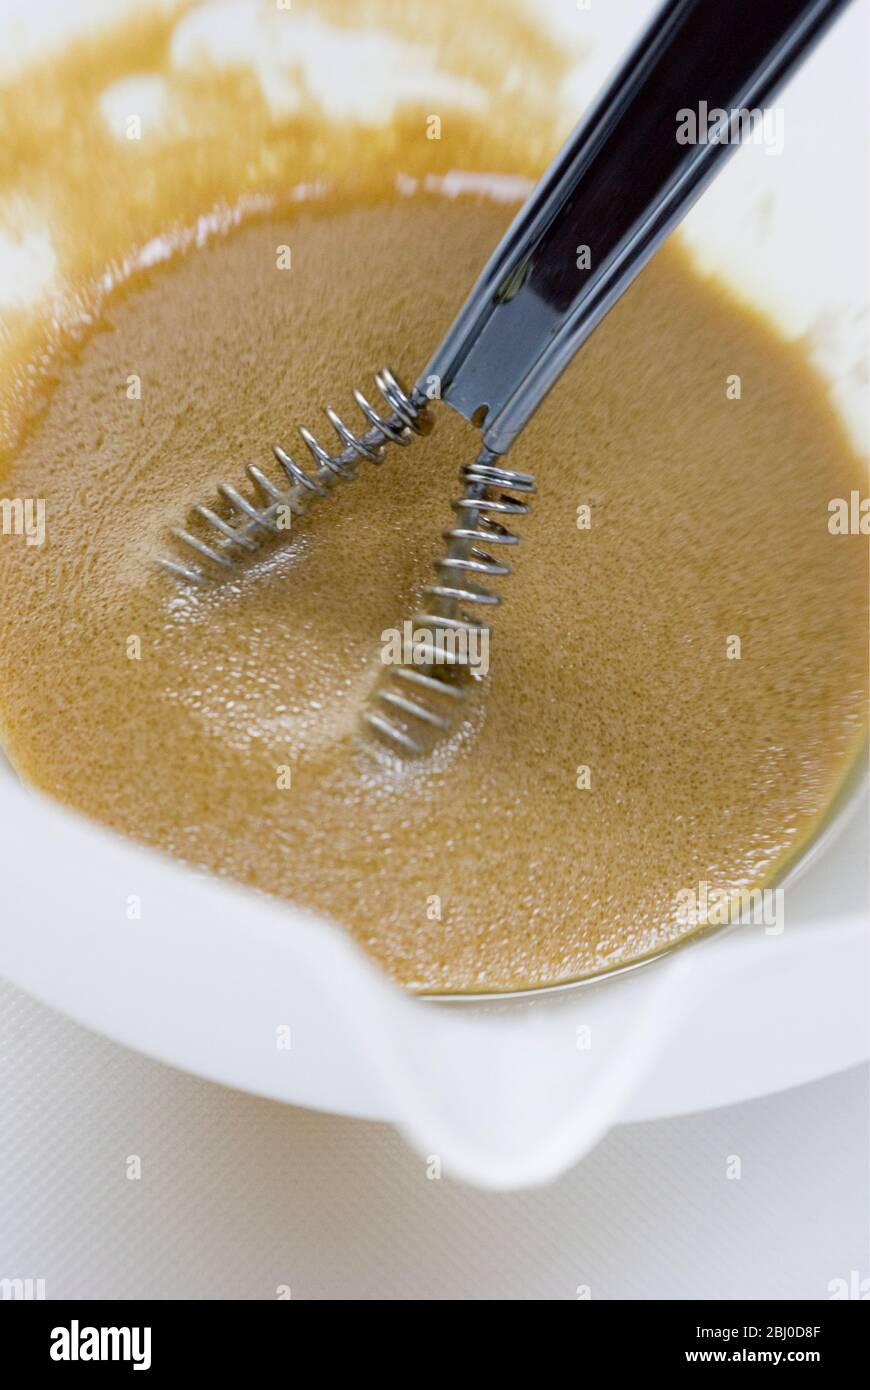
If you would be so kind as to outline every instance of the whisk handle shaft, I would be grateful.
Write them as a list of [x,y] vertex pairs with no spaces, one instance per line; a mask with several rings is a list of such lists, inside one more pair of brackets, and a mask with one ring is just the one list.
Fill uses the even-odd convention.
[[511,225],[418,384],[418,391],[431,391],[432,378],[438,379],[440,398],[481,427],[486,448],[504,454],[576,352],[750,129],[764,106],[849,0],[667,0],[642,38],[565,145]]

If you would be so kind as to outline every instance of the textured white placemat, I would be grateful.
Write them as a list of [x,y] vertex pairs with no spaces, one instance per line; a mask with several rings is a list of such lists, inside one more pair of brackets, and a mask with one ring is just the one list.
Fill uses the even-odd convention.
[[428,1172],[390,1127],[303,1111],[223,1089],[142,1058],[87,1032],[8,985],[0,984],[0,1279],[45,1279],[47,1297],[274,1299],[281,1285],[300,1299],[576,1299],[585,1286],[594,1298],[828,1298],[830,1280],[868,1275],[868,1079],[865,1067],[773,1097],[696,1116],[624,1126],[615,1131],[578,1167],[548,1188],[508,1195],[482,1193]]

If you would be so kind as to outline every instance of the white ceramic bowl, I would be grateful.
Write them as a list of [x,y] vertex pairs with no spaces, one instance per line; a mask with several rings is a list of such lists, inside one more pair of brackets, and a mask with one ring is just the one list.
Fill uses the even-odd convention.
[[[439,1004],[409,999],[382,977],[338,927],[183,867],[124,840],[38,796],[0,766],[0,973],[86,1025],[151,1055],[224,1083],[298,1104],[398,1122],[426,1154],[439,1154],[445,1170],[492,1187],[545,1181],[578,1157],[614,1122],[719,1105],[790,1085],[851,1065],[867,1055],[867,794],[856,791],[826,844],[787,893],[787,928],[781,937],[741,928],[687,947],[645,967],[578,989],[488,1004]],[[854,7],[784,94],[787,139],[781,156],[768,159],[761,148],[742,150],[692,215],[684,232],[702,264],[738,282],[792,335],[803,333],[856,440],[866,427],[866,396],[851,370],[866,359],[865,327],[855,306],[865,304],[866,152],[863,148],[867,3]],[[591,56],[562,94],[575,117],[652,5],[635,0],[617,16],[585,11]],[[142,920],[128,921],[125,904],[132,893],[142,900]]]

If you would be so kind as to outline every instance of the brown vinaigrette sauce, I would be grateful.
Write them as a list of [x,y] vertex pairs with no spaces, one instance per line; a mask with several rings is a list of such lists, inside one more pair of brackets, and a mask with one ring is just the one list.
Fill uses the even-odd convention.
[[[412,614],[439,550],[459,465],[474,458],[476,433],[441,405],[432,437],[392,456],[295,522],[289,539],[207,590],[182,587],[155,569],[167,531],[252,459],[268,470],[273,439],[296,451],[295,425],[316,427],[323,403],[356,422],[350,391],[386,362],[413,381],[515,210],[477,193],[454,197],[410,183],[455,167],[537,172],[554,143],[544,123],[455,118],[448,151],[421,137],[426,112],[403,111],[385,130],[340,133],[308,109],[278,124],[225,72],[175,95],[213,110],[212,139],[128,152],[98,129],[92,97],[118,73],[165,69],[168,19],[53,62],[54,99],[73,113],[56,146],[18,168],[14,152],[34,130],[17,106],[5,180],[21,179],[54,232],[61,287],[49,312],[13,315],[3,346],[1,496],[45,499],[45,544],[0,538],[0,724],[5,748],[21,775],[70,805],[143,842],[336,919],[400,982],[434,991],[492,991],[567,981],[646,956],[686,936],[678,895],[704,882],[724,888],[772,882],[807,844],[854,763],[864,728],[866,541],[828,532],[828,501],[862,487],[861,469],[803,353],[694,270],[677,246],[665,248],[590,341],[515,447],[510,466],[535,473],[539,488],[494,619],[489,670],[454,735],[429,758],[402,766],[359,733],[359,714],[379,671],[381,633]],[[157,236],[178,249],[150,269],[135,268],[137,250]],[[184,230],[218,207],[222,231],[185,239]],[[530,64],[555,72],[559,59],[531,35]],[[301,201],[286,192],[328,172],[332,184]],[[40,73],[28,96],[36,123],[49,78]],[[444,62],[460,62],[447,29],[436,39]],[[728,399],[726,378],[741,375],[741,399]],[[292,247],[291,270],[277,269],[279,247]]]

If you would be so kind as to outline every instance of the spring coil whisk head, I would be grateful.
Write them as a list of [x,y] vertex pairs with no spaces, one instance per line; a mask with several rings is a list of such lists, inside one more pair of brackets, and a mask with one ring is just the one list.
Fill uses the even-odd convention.
[[416,435],[428,434],[432,427],[425,396],[415,389],[409,393],[387,367],[374,378],[388,410],[380,415],[358,389],[353,395],[370,428],[356,435],[330,406],[325,412],[342,446],[331,454],[304,426],[299,431],[315,465],[312,471],[302,467],[277,443],[271,447],[284,476],[278,485],[253,462],[246,469],[254,494],[248,498],[226,482],[218,485],[224,515],[205,505],[194,506],[199,534],[178,527],[171,530],[184,559],[160,558],[160,567],[184,582],[203,584],[231,571],[246,556],[256,552],[266,538],[288,531],[292,516],[302,513],[311,502],[326,496],[337,481],[353,481],[360,459],[381,463],[390,443],[406,447]]
[[489,639],[489,625],[466,612],[466,604],[492,609],[502,600],[482,581],[509,575],[512,567],[483,548],[515,546],[521,539],[504,524],[506,519],[527,515],[529,508],[521,498],[535,492],[533,476],[505,469],[495,462],[496,456],[484,451],[475,463],[462,467],[463,495],[452,503],[459,524],[442,534],[448,545],[444,556],[436,562],[437,582],[423,587],[429,603],[407,626],[413,632],[413,655],[403,653],[403,661],[392,666],[376,686],[364,716],[365,725],[397,753],[419,755],[428,750],[434,738],[450,730],[475,676],[480,674],[480,656]]

